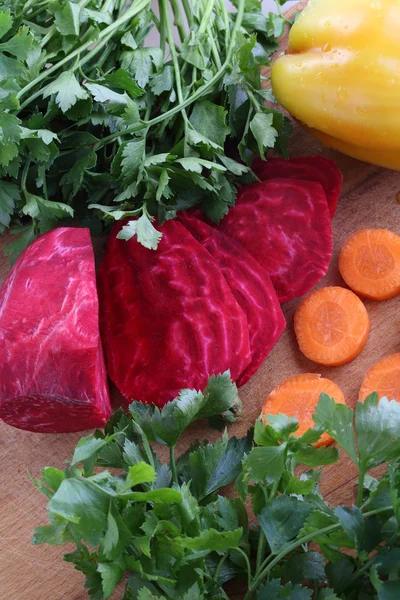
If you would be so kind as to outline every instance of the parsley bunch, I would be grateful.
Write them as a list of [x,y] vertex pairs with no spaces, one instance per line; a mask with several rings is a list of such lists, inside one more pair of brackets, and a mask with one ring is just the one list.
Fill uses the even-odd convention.
[[[196,420],[206,418],[221,421],[220,412],[231,422],[239,406],[236,388],[227,373],[211,378],[205,391],[183,390],[178,398],[160,409],[133,401],[127,416],[121,410],[111,418],[104,431],[81,439],[68,466],[63,471],[50,467],[42,469],[42,480],[34,480],[36,487],[49,498],[48,511],[50,524],[35,529],[33,543],[59,545],[69,542],[76,543],[76,550],[63,557],[86,575],[85,585],[92,600],[110,598],[119,582],[123,582],[122,600],[180,599],[185,600],[225,600],[229,598],[226,583],[233,580],[243,586],[244,600],[389,600],[400,597],[400,404],[372,395],[363,403],[358,402],[353,426],[353,410],[322,394],[314,416],[315,427],[296,438],[297,420],[281,415],[268,415],[268,426],[260,418],[244,439],[228,438],[226,431],[216,443],[196,442],[182,455],[176,457],[175,446],[185,429]],[[314,447],[324,431],[330,434],[354,462],[359,471],[357,506],[333,506],[324,500],[319,490],[320,466],[338,461],[338,448]],[[388,462],[386,472],[379,481],[367,474],[370,469]],[[169,449],[170,462],[161,462],[155,450],[161,445]],[[229,498],[220,494],[221,487],[234,482],[234,491]],[[251,505],[257,524],[250,525],[247,510]]]
[[[271,13],[266,18],[261,11],[261,0],[237,0],[237,10],[229,15],[223,0],[166,0],[159,0],[159,17],[153,12],[150,0],[3,0],[0,4],[0,234],[15,220],[17,226],[12,231],[22,235],[6,251],[14,257],[37,235],[54,227],[60,220],[75,217],[95,234],[116,218],[139,217],[125,232],[127,238],[135,234],[146,247],[155,248],[159,237],[151,222],[156,215],[160,223],[175,216],[177,211],[198,204],[217,222],[234,203],[236,186],[253,178],[249,166],[254,156],[274,147],[285,155],[289,129],[288,122],[278,110],[264,108],[264,99],[272,100],[270,91],[263,91],[260,67],[269,63],[283,29],[285,18]],[[148,33],[155,28],[159,31],[159,47],[147,47]],[[174,29],[179,34],[179,43],[174,38]]]

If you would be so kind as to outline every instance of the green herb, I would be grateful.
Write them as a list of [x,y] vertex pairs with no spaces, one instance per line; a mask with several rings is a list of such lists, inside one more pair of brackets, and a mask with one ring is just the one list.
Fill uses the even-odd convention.
[[[229,598],[223,586],[229,581],[237,580],[245,586],[245,600],[357,600],[387,600],[398,597],[400,589],[400,438],[398,431],[400,420],[400,404],[373,396],[357,404],[355,426],[351,410],[322,393],[314,418],[316,427],[297,438],[297,420],[281,415],[268,415],[268,426],[260,417],[244,439],[228,438],[226,431],[214,444],[205,441],[195,443],[177,458],[175,447],[184,430],[196,420],[230,414],[230,421],[238,405],[237,389],[226,374],[211,378],[203,393],[193,390],[183,390],[178,398],[161,409],[133,402],[127,415],[120,411],[112,416],[104,431],[81,439],[65,471],[47,467],[42,470],[42,480],[32,480],[48,499],[49,524],[35,529],[33,543],[58,545],[74,542],[77,549],[63,557],[86,575],[85,587],[93,600],[109,599],[118,583],[125,582],[122,600],[167,599],[220,600]],[[335,448],[317,448],[311,444],[319,439],[324,431],[330,433],[354,461],[359,470],[357,506],[329,506],[319,491],[320,468],[312,468],[338,461],[339,451]],[[388,470],[379,481],[366,473],[371,467],[388,462]],[[157,445],[169,448],[170,461],[162,463],[157,455]],[[250,501],[258,523],[250,527],[246,508]],[[220,488],[234,482],[234,493],[228,498],[220,494]],[[310,467],[300,475],[296,467]]]
[[[276,15],[262,16],[260,0],[238,0],[236,9],[229,14],[222,0],[183,0],[184,16],[177,0],[158,0],[159,18],[154,14],[149,0],[62,0],[58,2],[44,0],[14,1],[4,0],[0,5],[0,233],[13,222],[19,227],[14,232],[23,235],[7,249],[13,260],[35,236],[52,228],[62,219],[74,218],[97,234],[116,219],[141,217],[125,226],[121,235],[125,240],[135,235],[148,248],[156,248],[161,235],[152,224],[155,216],[160,224],[176,215],[176,211],[198,204],[214,221],[219,221],[234,203],[237,186],[255,179],[250,167],[254,157],[274,147],[284,155],[287,150],[288,122],[279,111],[264,107],[265,90],[261,89],[260,66],[269,65],[272,52],[278,48],[277,39],[283,32],[283,18]],[[147,47],[148,33],[155,29],[159,30],[159,47]],[[174,36],[174,28],[180,36],[178,43]]]

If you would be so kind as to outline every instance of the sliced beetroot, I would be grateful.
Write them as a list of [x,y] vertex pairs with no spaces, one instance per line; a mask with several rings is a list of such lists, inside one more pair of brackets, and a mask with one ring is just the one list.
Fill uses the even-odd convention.
[[40,237],[23,252],[9,274],[0,292],[0,418],[12,426],[29,431],[52,433],[80,431],[103,426],[111,413],[105,368],[99,331],[98,308],[94,259],[89,230],[74,228],[58,228]]
[[226,280],[234,296],[246,315],[248,323],[250,339],[251,362],[241,375],[236,383],[240,386],[245,383],[254,375],[266,358],[278,340],[285,327],[286,323],[274,288],[267,272],[241,245],[198,218],[193,213],[179,212],[179,219],[191,233],[217,261]]
[[117,223],[111,232],[104,257],[100,266],[98,281],[100,302],[100,320],[108,374],[127,401],[138,400],[162,406],[177,396],[182,388],[204,389],[210,375],[230,370],[235,381],[247,367],[251,359],[247,319],[234,297],[216,261],[188,231],[180,222],[173,220],[166,222],[161,229],[163,235],[157,250],[145,249],[135,238],[125,241],[116,237],[124,223]]
[[246,249],[268,272],[281,303],[301,296],[310,290],[327,272],[332,252],[332,243],[331,220],[323,188],[319,183],[289,179],[275,179],[242,187],[238,193],[236,204],[222,220],[218,226],[219,230],[243,245]]
[[337,165],[333,160],[320,156],[307,156],[305,157],[296,157],[288,159],[278,158],[269,158],[264,161],[257,159],[254,163],[252,168],[261,181],[277,178],[290,178],[317,182],[321,184],[324,189],[332,218],[335,213],[342,186],[343,176]]

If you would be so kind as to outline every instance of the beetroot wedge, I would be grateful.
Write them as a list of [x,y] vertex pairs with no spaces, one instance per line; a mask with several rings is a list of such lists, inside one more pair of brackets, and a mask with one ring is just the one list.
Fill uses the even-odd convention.
[[20,256],[4,283],[0,293],[0,418],[14,427],[34,432],[55,433],[79,431],[103,426],[111,413],[105,368],[100,338],[94,258],[89,229],[58,228],[38,238]]
[[232,379],[236,381],[251,361],[247,320],[245,314],[236,301],[216,261],[188,231],[180,222],[173,220],[165,222],[161,229],[163,235],[157,250],[146,249],[134,237],[127,241],[116,238],[124,223],[118,222],[111,232],[105,254],[100,267],[98,280],[100,304],[100,320],[108,374],[127,401],[138,400],[162,406],[177,396],[182,388],[204,388],[210,375],[230,370]]
[[304,157],[295,157],[286,160],[282,158],[269,158],[264,161],[257,159],[254,163],[252,168],[261,181],[277,178],[290,178],[317,182],[321,184],[324,189],[332,218],[335,213],[342,186],[343,176],[336,164],[333,160],[320,156],[306,156]]
[[241,245],[198,218],[194,214],[187,212],[178,212],[178,218],[192,234],[217,261],[226,280],[234,296],[246,315],[249,329],[251,353],[252,357],[251,362],[238,379],[237,384],[242,385],[248,381],[256,372],[267,357],[283,331],[286,324],[277,296],[268,274],[259,264]]
[[275,179],[242,187],[239,191],[235,205],[218,225],[219,230],[243,245],[248,252],[267,270],[281,303],[304,295],[326,274],[332,253],[332,243],[331,220],[323,188],[319,183],[289,179]]

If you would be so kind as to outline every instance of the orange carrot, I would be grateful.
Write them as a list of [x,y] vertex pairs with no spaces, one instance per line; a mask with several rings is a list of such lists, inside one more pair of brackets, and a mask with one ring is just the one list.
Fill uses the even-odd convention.
[[385,300],[400,294],[400,237],[387,229],[362,229],[350,236],[344,244],[339,257],[339,270],[347,285],[356,293],[375,300]]
[[382,359],[375,364],[367,371],[360,389],[359,397],[362,401],[369,395],[374,392],[378,392],[379,398],[386,397],[390,400],[396,400],[400,402],[400,353],[396,353]]
[[[312,415],[314,414],[320,395],[324,392],[335,399],[339,403],[346,403],[343,394],[336,384],[329,380],[324,378],[317,374],[307,373],[290,377],[277,386],[265,400],[262,408],[262,412],[265,422],[267,422],[267,415],[282,413],[296,418],[299,423],[299,428],[295,435],[300,436],[306,431],[314,426]],[[316,447],[330,445],[333,441],[332,437],[325,432],[318,442],[314,443]]]
[[337,366],[345,364],[353,360],[359,355],[366,343],[369,332],[369,320],[367,311],[360,299],[352,291],[339,287],[326,287],[315,291],[302,301],[295,314],[294,322],[295,332],[300,349],[307,358],[319,364],[330,366]]

